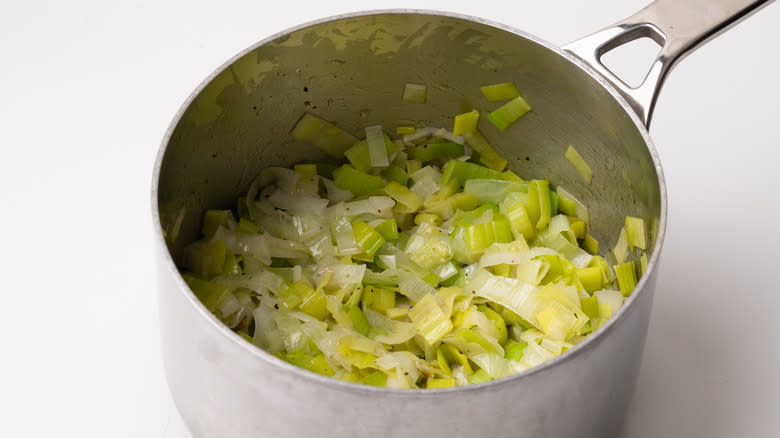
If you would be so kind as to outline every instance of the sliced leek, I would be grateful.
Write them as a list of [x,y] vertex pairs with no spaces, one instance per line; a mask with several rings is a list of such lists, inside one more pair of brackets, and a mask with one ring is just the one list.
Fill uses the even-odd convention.
[[404,89],[402,98],[402,102],[409,103],[426,104],[426,93],[427,87],[423,84],[406,83]]
[[296,140],[312,144],[328,154],[336,158],[342,158],[345,151],[359,140],[357,138],[336,126],[330,122],[306,112],[294,127],[291,133],[292,137]]
[[591,168],[574,147],[570,145],[567,150],[565,154],[566,157],[572,164],[580,174],[586,183],[590,184],[592,180],[593,172]]
[[531,110],[531,106],[527,102],[522,96],[517,96],[494,111],[488,114],[488,118],[498,129],[502,131],[526,113]]
[[482,86],[481,91],[489,101],[496,101],[513,99],[521,95],[517,86],[511,82],[506,82],[492,85]]
[[[392,140],[379,125],[368,126],[361,140],[319,117],[306,113],[291,132],[295,140],[312,144],[340,161],[296,163],[292,168],[265,168],[233,210],[205,210],[201,225],[202,238],[184,247],[180,264],[183,279],[206,308],[242,338],[305,370],[358,384],[398,388],[443,388],[484,382],[517,373],[555,358],[601,326],[621,308],[647,267],[649,244],[644,219],[627,215],[615,246],[600,257],[587,205],[562,187],[553,187],[548,179],[525,179],[513,172],[477,129],[478,110],[456,116],[452,133],[441,128],[400,126],[395,131],[403,137]],[[513,83],[482,87],[487,99],[509,101],[487,116],[501,131],[530,109]],[[407,84],[403,102],[425,103],[426,91],[423,85]],[[593,174],[573,147],[566,155],[589,182]]]
[[457,115],[454,120],[453,135],[456,136],[463,134],[474,132],[477,128],[477,124],[479,117],[479,112],[475,110],[462,114]]

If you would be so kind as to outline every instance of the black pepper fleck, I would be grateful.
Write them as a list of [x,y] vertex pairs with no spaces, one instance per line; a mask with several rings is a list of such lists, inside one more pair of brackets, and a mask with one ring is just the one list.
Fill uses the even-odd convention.
[[304,86],[303,89],[304,92],[308,92],[308,90],[309,92],[308,87]]
[[278,304],[274,304],[274,308],[278,310],[279,309],[279,305]]

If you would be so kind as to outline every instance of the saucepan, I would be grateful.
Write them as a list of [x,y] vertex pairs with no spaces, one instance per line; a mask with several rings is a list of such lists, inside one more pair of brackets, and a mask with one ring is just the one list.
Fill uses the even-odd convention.
[[[164,362],[170,389],[182,417],[195,437],[477,437],[567,437],[616,436],[634,389],[647,328],[666,225],[667,205],[662,168],[648,132],[655,101],[665,77],[678,60],[709,39],[770,2],[765,0],[658,0],[631,17],[561,48],[511,27],[468,16],[438,11],[388,10],[346,14],[304,24],[265,39],[229,60],[192,93],[175,117],[164,138],[156,161],[152,192],[159,261],[159,300]],[[527,178],[549,178],[552,184],[567,187],[591,209],[590,231],[606,249],[613,247],[625,215],[642,216],[648,225],[650,258],[645,274],[621,311],[589,338],[561,356],[518,375],[476,385],[434,390],[393,390],[341,382],[299,369],[249,344],[217,320],[188,289],[176,267],[185,245],[199,237],[201,213],[210,208],[230,208],[262,168],[322,157],[320,150],[292,139],[290,130],[304,112],[311,112],[356,134],[370,124],[413,123],[424,126],[448,126],[465,105],[479,106],[480,86],[509,81],[517,83],[534,110],[502,132],[487,129],[482,132],[515,172]],[[653,39],[662,47],[642,85],[630,87],[601,64],[602,54],[642,36]],[[593,169],[593,182],[587,186],[563,154],[573,144]],[[403,104],[400,97],[405,83],[427,84],[427,104]],[[164,239],[164,230],[177,229],[177,240]]]

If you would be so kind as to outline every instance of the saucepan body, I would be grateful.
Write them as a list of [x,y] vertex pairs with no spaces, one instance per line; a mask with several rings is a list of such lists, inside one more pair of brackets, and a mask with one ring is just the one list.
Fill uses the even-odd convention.
[[[164,359],[170,390],[183,417],[195,437],[288,437],[322,436],[345,437],[469,437],[480,436],[549,437],[614,436],[621,425],[636,380],[650,312],[666,216],[665,188],[660,165],[645,127],[619,94],[600,76],[567,52],[521,31],[471,17],[438,12],[397,10],[350,14],[307,24],[268,38],[230,60],[203,83],[186,102],[167,131],[156,165],[153,196],[159,254],[159,300]],[[305,111],[320,116],[359,136],[365,126],[379,124],[390,129],[400,125],[452,127],[453,116],[473,107],[483,112],[496,107],[481,96],[480,85],[514,81],[534,109],[501,133],[484,119],[479,129],[496,150],[509,161],[508,167],[525,178],[548,178],[553,185],[565,187],[590,208],[589,230],[605,250],[614,246],[626,215],[642,217],[648,223],[650,263],[636,290],[619,313],[586,340],[558,358],[518,375],[478,385],[438,390],[396,390],[355,385],[326,378],[295,367],[247,343],[214,318],[188,289],[175,267],[185,245],[198,238],[203,210],[232,207],[262,168],[323,157],[321,150],[292,139],[290,131]],[[588,185],[564,155],[569,145],[573,145],[594,170],[592,183]],[[406,83],[426,84],[426,104],[403,103],[401,96]],[[163,238],[163,230],[171,228],[183,212],[177,239],[170,243]]]

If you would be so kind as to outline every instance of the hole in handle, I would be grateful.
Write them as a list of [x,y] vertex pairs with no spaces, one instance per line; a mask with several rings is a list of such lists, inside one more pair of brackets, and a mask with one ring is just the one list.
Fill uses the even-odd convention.
[[642,84],[651,67],[660,53],[662,47],[653,39],[647,36],[640,36],[634,39],[605,52],[600,55],[599,61],[605,67],[629,86],[635,88]]

